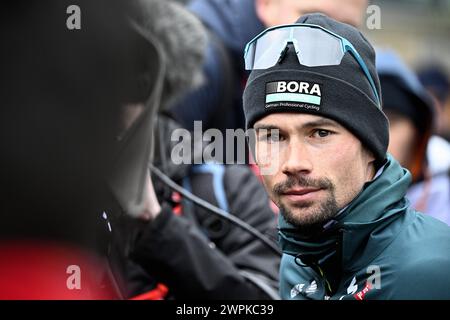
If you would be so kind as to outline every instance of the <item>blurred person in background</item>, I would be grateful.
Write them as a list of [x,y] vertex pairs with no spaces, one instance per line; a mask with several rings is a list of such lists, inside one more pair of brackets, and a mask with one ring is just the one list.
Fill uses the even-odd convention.
[[202,129],[216,128],[224,132],[226,128],[236,129],[245,127],[242,105],[242,94],[248,74],[244,69],[242,55],[245,45],[249,41],[266,27],[287,23],[293,23],[301,15],[313,12],[323,12],[336,19],[357,26],[362,24],[368,0],[237,0],[193,0],[188,3],[188,8],[197,15],[207,28],[209,37],[203,73],[206,80],[203,86],[187,94],[181,102],[171,107],[170,112],[173,118],[187,129],[193,130],[194,121],[202,121]]
[[[147,176],[150,187],[146,193],[146,206],[141,215],[143,222],[136,225],[132,234],[136,235],[129,249],[127,260],[127,296],[139,299],[278,299],[278,270],[280,257],[252,235],[227,221],[212,215],[209,211],[195,205],[167,186],[156,175]],[[269,206],[269,200],[262,186],[247,166],[228,166],[207,163],[200,165],[182,164],[178,165],[173,162],[172,149],[179,141],[171,141],[172,133],[182,127],[164,113],[169,105],[178,101],[184,92],[201,81],[201,65],[206,44],[206,32],[198,19],[191,13],[172,1],[142,0],[141,15],[144,21],[151,21],[145,27],[158,38],[168,62],[165,75],[161,104],[164,109],[158,119],[154,165],[171,178],[201,198],[249,223],[275,243],[276,233],[276,218]],[[111,225],[117,242],[124,238],[119,235],[128,231],[116,222]],[[203,148],[192,149],[192,162],[203,154]],[[191,141],[194,147],[203,143]]]
[[[149,197],[159,202],[162,209],[157,212],[150,210],[148,223],[139,227],[139,235],[130,253],[133,262],[130,266],[128,279],[130,286],[130,294],[138,299],[156,298],[163,299],[184,299],[207,300],[230,299],[278,299],[278,272],[280,256],[248,232],[192,202],[163,183],[156,175],[151,175],[156,195]],[[159,117],[158,146],[154,165],[179,185],[200,198],[251,225],[276,246],[276,216],[270,207],[268,197],[263,187],[249,167],[242,165],[229,165],[205,163],[201,165],[183,164],[175,165],[171,159],[172,151],[176,143],[167,140],[174,131],[182,127],[164,114]],[[203,150],[192,148],[192,159],[201,157]]]
[[445,72],[443,66],[429,66],[421,68],[418,72],[419,79],[424,86],[434,99],[436,107],[437,119],[437,127],[436,134],[432,136],[429,143],[427,152],[429,161],[429,169],[432,174],[444,173],[450,169],[450,83],[449,77]]
[[450,79],[443,66],[434,65],[430,65],[421,68],[417,71],[417,75],[421,83],[433,98],[434,98],[441,116],[438,121],[436,133],[449,140],[450,138]]
[[[411,201],[411,205],[417,210],[430,215],[450,225],[450,180],[448,171],[437,174],[433,174],[429,169],[429,160],[427,154],[427,148],[437,120],[434,102],[419,81],[417,77],[401,60],[393,51],[378,51],[377,56],[377,69],[380,79],[383,101],[383,108],[390,122],[390,138],[388,151],[399,161],[401,165],[409,170],[412,175],[412,184],[407,194],[407,198]],[[436,153],[435,158],[440,156]]]
[[[155,113],[158,108],[164,70],[164,56],[157,41],[150,33],[142,31],[142,21],[130,19],[140,11],[137,1],[72,1],[57,0],[53,1],[2,1],[0,37],[2,44],[1,74],[0,143],[2,153],[0,169],[2,202],[0,232],[0,299],[87,299],[120,298],[120,277],[112,276],[112,269],[107,259],[110,234],[100,208],[114,206],[134,216],[140,210],[146,185],[144,179],[151,153],[151,143]],[[67,28],[68,8],[76,4],[81,12],[81,29]]]

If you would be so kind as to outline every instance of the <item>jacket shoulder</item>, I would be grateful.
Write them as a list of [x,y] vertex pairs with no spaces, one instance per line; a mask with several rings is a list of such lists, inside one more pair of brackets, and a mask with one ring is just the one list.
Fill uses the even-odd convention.
[[442,257],[435,256],[433,257],[424,257],[424,258],[405,265],[398,270],[398,278],[395,287],[393,298],[400,299],[450,299],[450,257]]
[[450,227],[444,223],[424,214],[414,211],[415,217],[413,221],[404,231],[397,240],[398,256],[398,261],[395,272],[397,279],[394,284],[395,288],[393,298],[402,299],[450,299]]
[[423,213],[413,210],[412,209],[412,214],[414,214],[414,218],[410,224],[407,227],[400,238],[409,243],[414,244],[414,249],[419,251],[426,256],[433,256],[441,253],[445,256],[448,256],[448,252],[450,252],[450,226],[439,220]]

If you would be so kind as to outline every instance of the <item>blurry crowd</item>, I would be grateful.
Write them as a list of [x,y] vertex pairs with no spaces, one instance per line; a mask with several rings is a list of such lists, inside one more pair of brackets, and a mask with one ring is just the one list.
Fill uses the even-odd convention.
[[[281,252],[276,249],[278,210],[269,199],[260,180],[258,169],[253,165],[226,165],[219,163],[175,164],[170,160],[173,148],[172,133],[178,129],[194,130],[194,121],[201,121],[203,130],[215,128],[224,133],[228,129],[245,129],[242,96],[248,74],[244,67],[243,54],[245,44],[267,27],[295,22],[303,13],[322,12],[337,20],[359,27],[363,26],[368,0],[163,0],[29,1],[15,0],[2,3],[0,32],[2,41],[1,66],[1,157],[0,298],[141,299],[278,299],[278,275]],[[407,196],[413,207],[450,225],[450,77],[447,69],[431,61],[416,71],[406,64],[396,52],[384,49],[377,52],[377,67],[382,89],[383,109],[390,122],[389,152],[412,174],[413,180]],[[66,29],[66,8],[75,3],[81,8],[81,30]],[[81,270],[81,286],[74,281],[77,269],[67,269],[74,265]],[[201,157],[202,150],[192,149],[191,158]],[[213,206],[201,205],[201,199]]]

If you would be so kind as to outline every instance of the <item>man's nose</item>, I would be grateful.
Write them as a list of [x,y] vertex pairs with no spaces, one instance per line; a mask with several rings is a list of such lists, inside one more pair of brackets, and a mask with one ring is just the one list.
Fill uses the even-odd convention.
[[301,173],[306,174],[311,172],[313,168],[313,163],[311,157],[310,152],[305,144],[297,140],[291,142],[287,150],[287,154],[284,162],[282,165],[282,172],[287,175],[297,175]]

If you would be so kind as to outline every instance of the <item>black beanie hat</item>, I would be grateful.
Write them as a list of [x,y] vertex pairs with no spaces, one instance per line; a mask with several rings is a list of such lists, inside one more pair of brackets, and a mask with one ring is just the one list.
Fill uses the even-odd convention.
[[[389,138],[389,125],[386,116],[378,106],[376,98],[364,73],[354,58],[347,52],[343,58],[340,65],[332,66],[308,67],[300,64],[291,46],[282,62],[268,69],[262,70],[252,70],[243,95],[243,104],[247,129],[252,128],[256,121],[270,114],[284,112],[289,113],[298,112],[321,116],[335,120],[353,133],[368,149],[372,151],[378,163],[385,161]],[[375,52],[372,46],[358,30],[351,26],[334,20],[322,14],[315,13],[302,16],[297,22],[319,25],[347,39],[356,49],[365,63],[371,75],[381,100],[381,93],[379,81],[375,66]],[[310,103],[299,103],[284,101],[266,102],[266,95],[277,92],[277,88],[284,88],[285,85],[295,89],[301,86],[316,98]]]

